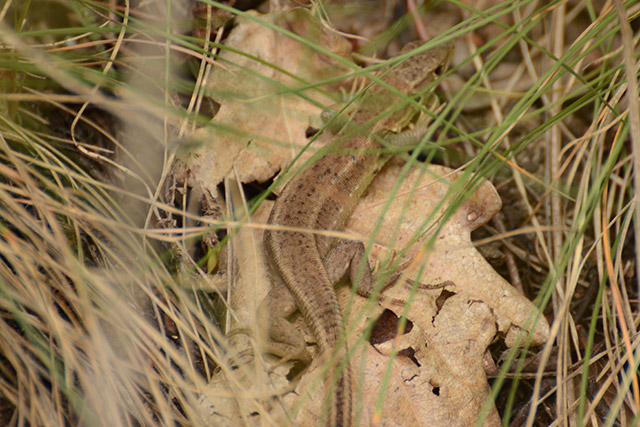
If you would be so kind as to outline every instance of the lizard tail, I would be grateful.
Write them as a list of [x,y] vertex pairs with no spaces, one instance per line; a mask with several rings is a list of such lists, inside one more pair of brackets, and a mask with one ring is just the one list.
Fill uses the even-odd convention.
[[[329,416],[326,423],[326,427],[349,427],[353,426],[353,401],[352,376],[350,367],[350,363],[342,363],[342,358],[340,357],[335,359],[325,382],[325,401],[328,406]],[[346,346],[343,346],[345,353],[348,353]]]

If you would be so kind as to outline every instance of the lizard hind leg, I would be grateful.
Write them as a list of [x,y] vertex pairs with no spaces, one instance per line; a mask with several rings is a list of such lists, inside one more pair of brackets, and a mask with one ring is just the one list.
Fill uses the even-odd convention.
[[281,357],[285,360],[297,360],[306,365],[310,364],[312,358],[306,347],[306,342],[301,332],[290,322],[286,319],[297,309],[293,296],[286,286],[280,282],[276,282],[267,296],[263,300],[258,308],[258,318],[268,323],[269,327],[269,339],[265,345],[265,352]]

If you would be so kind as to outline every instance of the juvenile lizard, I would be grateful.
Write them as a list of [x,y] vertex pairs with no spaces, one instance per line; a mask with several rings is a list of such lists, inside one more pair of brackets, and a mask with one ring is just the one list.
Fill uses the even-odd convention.
[[[386,152],[377,138],[382,138],[395,147],[416,142],[393,141],[391,136],[410,128],[417,123],[426,125],[428,120],[416,121],[421,112],[417,108],[382,86],[377,84],[370,87],[353,106],[347,122],[335,136],[336,145],[325,155],[292,178],[275,202],[268,221],[272,225],[303,228],[310,232],[284,231],[275,228],[265,231],[265,249],[272,267],[294,297],[295,303],[315,336],[321,354],[328,360],[337,349],[339,358],[347,357],[346,341],[341,312],[333,285],[351,266],[350,280],[355,280],[363,251],[363,243],[341,241],[312,233],[317,230],[341,230],[363,192],[391,155]],[[444,45],[410,57],[386,74],[378,74],[382,81],[410,97],[423,92],[417,101],[433,111],[438,105],[437,97],[428,88],[448,66],[452,51],[451,45]],[[325,386],[329,402],[328,426],[351,426],[353,422],[353,404],[351,371],[347,362],[334,385],[339,360],[331,366]],[[367,296],[374,289],[369,268],[360,282],[358,292]],[[333,256],[339,247],[343,255],[345,246],[352,248],[350,260],[342,255]],[[411,43],[403,48],[402,53],[418,47],[421,43]],[[344,348],[336,349],[339,337],[345,343]]]

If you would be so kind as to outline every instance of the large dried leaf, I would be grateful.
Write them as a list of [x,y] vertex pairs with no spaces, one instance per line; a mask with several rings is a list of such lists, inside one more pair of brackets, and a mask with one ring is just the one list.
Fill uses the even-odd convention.
[[[472,244],[469,233],[492,218],[502,204],[492,184],[484,182],[466,202],[447,219],[434,241],[432,249],[426,250],[425,245],[434,235],[428,232],[412,245],[409,253],[413,260],[396,284],[383,293],[381,302],[372,310],[368,300],[357,296],[352,302],[350,289],[343,287],[338,291],[344,309],[350,312],[351,349],[357,349],[351,367],[363,384],[355,401],[362,402],[362,421],[374,417],[387,426],[473,425],[479,417],[489,393],[484,357],[487,347],[501,336],[508,347],[514,345],[519,334],[523,344],[529,337],[533,345],[543,344],[549,335],[548,323],[533,304],[495,272]],[[403,181],[391,205],[385,206],[403,166],[397,162],[383,170],[373,182],[352,216],[346,231],[368,240],[379,218],[383,218],[370,259],[372,265],[384,261],[390,249],[401,250],[423,229],[434,229],[435,221],[424,223],[432,213],[437,220],[449,208],[448,203],[439,205],[457,180],[462,174],[441,166],[412,169]],[[298,425],[313,425],[320,415],[324,394],[318,388],[306,395],[309,401],[297,419]],[[373,337],[384,337],[376,344],[362,343],[362,337],[367,321],[383,313],[372,331]],[[323,368],[315,364],[297,389],[304,396]],[[397,319],[404,313],[411,326],[410,332],[397,336]],[[500,425],[500,418],[491,404],[484,425]],[[385,397],[380,413],[372,412],[381,394]]]
[[[220,66],[212,71],[207,84],[220,108],[210,126],[198,130],[191,138],[191,143],[182,145],[172,168],[173,180],[193,186],[201,185],[215,194],[214,188],[226,177],[232,177],[242,182],[264,182],[286,167],[309,141],[308,129],[322,127],[320,115],[324,108],[334,103],[320,87],[308,88],[310,84],[345,74],[346,69],[325,55],[319,55],[316,51],[262,23],[245,18],[237,18],[237,24],[225,42],[226,48],[220,54]],[[262,21],[273,24],[279,24],[308,38],[313,35],[320,45],[342,56],[349,54],[350,49],[347,42],[320,27],[304,9],[289,12],[265,15],[251,14]],[[308,152],[303,159],[313,154]]]

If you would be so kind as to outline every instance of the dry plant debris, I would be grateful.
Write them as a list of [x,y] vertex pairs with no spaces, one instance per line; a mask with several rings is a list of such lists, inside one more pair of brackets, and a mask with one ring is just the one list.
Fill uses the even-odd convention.
[[[515,344],[542,345],[549,335],[548,324],[535,307],[491,268],[471,243],[470,232],[487,222],[501,207],[500,197],[489,183],[483,183],[467,201],[453,213],[449,203],[463,188],[462,174],[440,166],[416,167],[404,178],[392,205],[385,205],[403,164],[395,162],[380,173],[354,211],[346,231],[367,240],[375,229],[378,218],[384,218],[375,242],[386,242],[386,246],[375,245],[371,253],[372,265],[382,263],[392,250],[407,249],[411,263],[393,288],[383,294],[378,305],[358,296],[349,307],[354,353],[353,360],[366,360],[361,368],[363,383],[356,400],[362,404],[361,421],[367,425],[374,416],[387,425],[441,425],[455,419],[465,426],[477,421],[489,391],[483,361],[487,347],[501,335],[508,347]],[[175,161],[172,180],[213,192],[225,177],[243,182],[264,182],[286,167],[308,141],[307,128],[317,122],[320,108],[308,108],[309,103],[297,95],[282,95],[275,84],[224,66],[213,71],[209,83],[222,97],[213,132],[203,129],[194,138],[204,142],[194,151],[191,146]],[[243,354],[264,348],[265,327],[254,315],[268,288],[267,260],[255,259],[262,254],[262,232],[244,228],[231,239],[240,273],[232,280],[231,305],[234,315],[230,344],[233,364],[239,364]],[[288,365],[263,355],[258,363],[249,359],[249,365],[220,373],[204,392],[200,403],[215,425],[231,425],[236,417],[250,417],[256,410],[254,396],[285,391]],[[277,68],[298,70],[305,46],[248,19],[241,19],[227,39],[228,46],[240,48]],[[302,408],[291,421],[296,425],[314,425],[319,420],[323,393],[314,386],[324,367],[316,361],[301,379],[295,393],[286,393],[283,399],[287,414],[271,414],[282,422],[288,418],[301,398]],[[372,346],[356,342],[370,322],[385,309],[399,317],[407,307],[411,307],[406,316],[413,326],[411,332]],[[295,81],[257,62],[226,51],[221,56],[262,75],[290,85]],[[314,54],[315,60],[295,74],[309,80],[345,72],[344,68],[329,65]],[[245,398],[238,397],[240,414],[229,410],[229,389],[240,392],[235,383],[243,384]],[[379,394],[388,389],[380,415],[371,413]],[[493,408],[486,415],[486,425],[500,425],[500,419]],[[251,221],[265,220],[269,203],[263,203]],[[254,343],[241,336],[246,328],[255,330]],[[346,287],[339,290],[343,304],[350,300],[350,293]],[[284,14],[261,16],[269,21],[283,21]],[[392,364],[391,375],[385,381],[385,371]],[[261,399],[268,409],[278,406]],[[394,351],[401,353],[395,360],[389,357]],[[243,205],[240,197],[234,206]]]

